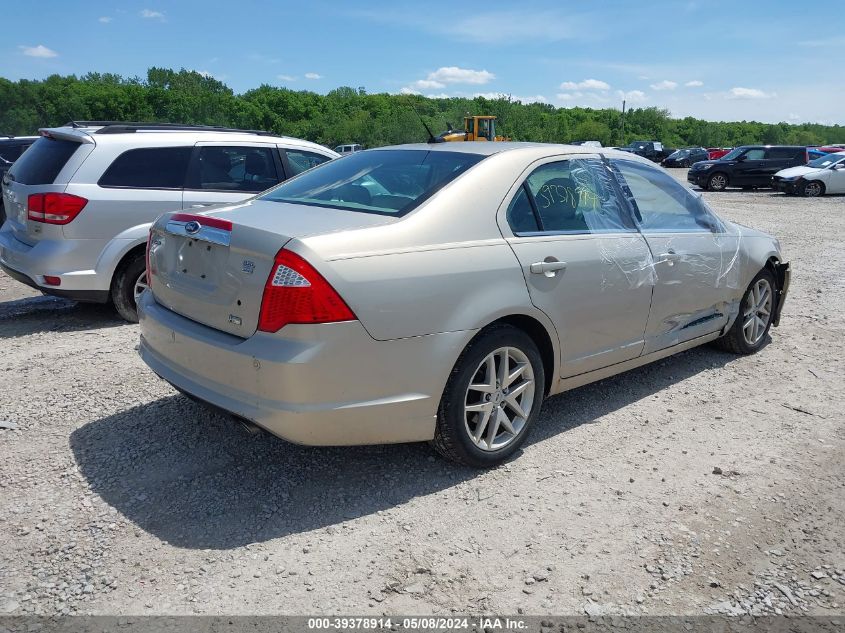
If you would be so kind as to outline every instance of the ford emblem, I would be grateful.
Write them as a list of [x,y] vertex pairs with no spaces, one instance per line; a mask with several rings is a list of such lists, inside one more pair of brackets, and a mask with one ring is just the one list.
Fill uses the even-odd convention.
[[191,221],[186,223],[184,228],[185,228],[186,233],[193,235],[200,231],[201,227],[200,223],[196,221]]

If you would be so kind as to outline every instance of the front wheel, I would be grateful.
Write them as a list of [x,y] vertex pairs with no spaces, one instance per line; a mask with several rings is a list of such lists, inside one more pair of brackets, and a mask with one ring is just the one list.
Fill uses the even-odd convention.
[[772,324],[773,315],[776,308],[776,282],[774,276],[768,269],[763,269],[752,281],[743,297],[739,313],[730,329],[723,337],[717,340],[718,345],[722,348],[733,353],[746,355],[755,353],[764,345],[766,336]]
[[145,258],[144,254],[139,254],[123,264],[116,274],[112,283],[111,294],[112,301],[119,315],[128,322],[134,323],[138,322],[137,302],[141,294],[147,287]]
[[456,364],[445,390],[439,407],[433,447],[446,458],[461,464],[478,468],[492,467],[503,462],[518,450],[525,440],[533,423],[539,414],[545,387],[544,366],[537,346],[526,333],[509,325],[497,325],[480,334],[466,349]]
[[711,175],[708,179],[707,184],[707,189],[714,191],[724,191],[728,184],[728,179],[726,175],[722,173],[716,173]]
[[818,181],[809,181],[804,184],[801,190],[801,195],[805,197],[818,197],[823,195],[825,190],[824,188],[824,184]]

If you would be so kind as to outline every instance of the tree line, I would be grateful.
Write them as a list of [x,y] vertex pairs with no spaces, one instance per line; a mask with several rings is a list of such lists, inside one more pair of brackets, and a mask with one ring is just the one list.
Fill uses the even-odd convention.
[[21,135],[34,133],[39,128],[61,125],[71,120],[103,120],[148,121],[212,125],[263,130],[309,140],[331,147],[343,143],[357,142],[369,147],[423,141],[428,137],[422,120],[437,134],[450,124],[462,129],[465,114],[490,114],[498,117],[498,131],[520,141],[563,142],[578,140],[599,140],[605,145],[622,145],[634,140],[659,140],[668,146],[735,146],[745,144],[785,144],[814,145],[845,142],[845,126],[836,125],[741,122],[711,122],[691,117],[674,119],[667,110],[654,107],[634,108],[626,112],[623,124],[621,111],[615,109],[563,108],[541,103],[524,103],[507,98],[428,98],[418,95],[368,93],[364,87],[340,87],[325,95],[267,85],[237,95],[221,81],[194,71],[150,68],[145,78],[93,73],[81,77],[53,75],[41,81],[0,79],[0,134]]

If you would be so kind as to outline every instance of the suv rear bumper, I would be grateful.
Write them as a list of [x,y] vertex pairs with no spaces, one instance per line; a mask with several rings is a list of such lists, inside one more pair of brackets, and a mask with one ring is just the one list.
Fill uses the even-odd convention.
[[[108,302],[110,280],[103,281],[103,275],[98,275],[93,262],[90,269],[78,269],[87,265],[93,247],[97,254],[101,251],[99,242],[92,240],[42,240],[33,245],[26,244],[17,239],[10,229],[0,230],[0,267],[10,276],[18,281],[45,293],[79,301],[103,303]],[[44,281],[45,275],[58,277],[61,281],[59,286],[48,285]]]
[[96,303],[107,303],[109,299],[109,292],[98,290],[70,290],[52,286],[40,286],[32,279],[25,274],[21,272],[11,268],[0,261],[0,268],[9,276],[17,281],[47,294],[76,301]]
[[386,341],[375,341],[358,321],[311,325],[289,325],[276,334],[257,332],[246,340],[200,324],[159,305],[148,290],[139,299],[140,357],[155,373],[182,392],[249,421],[290,442],[309,445],[345,445],[397,443],[432,440],[434,434],[436,410],[451,367],[473,332],[454,332]]

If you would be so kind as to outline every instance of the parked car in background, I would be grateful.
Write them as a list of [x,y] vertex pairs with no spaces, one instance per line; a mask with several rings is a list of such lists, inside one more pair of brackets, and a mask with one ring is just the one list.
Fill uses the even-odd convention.
[[259,132],[166,124],[81,122],[41,131],[42,136],[16,161],[3,180],[3,198],[9,218],[0,231],[0,265],[10,276],[45,293],[82,301],[113,302],[120,315],[130,321],[137,319],[136,298],[146,285],[144,250],[150,224],[163,212],[241,201],[315,165],[335,158],[338,154],[313,143]]
[[149,238],[149,288],[140,298],[140,354],[146,365],[176,388],[299,444],[338,445],[431,441],[445,457],[477,468],[498,465],[519,449],[538,416],[543,398],[714,340],[735,353],[752,354],[764,345],[770,326],[777,325],[790,277],[776,238],[720,219],[702,198],[645,159],[626,153],[565,145],[500,143],[415,144],[360,152],[317,168],[246,202],[201,213],[166,213],[155,222]]
[[[11,166],[20,156],[38,137],[36,136],[22,136],[18,137],[8,136],[0,136],[0,181]],[[2,197],[0,197],[0,227],[5,221],[6,217],[5,208],[2,201]]]
[[723,157],[730,152],[734,148],[707,148],[709,160],[716,160]]
[[807,148],[807,155],[808,163],[814,160],[825,156],[831,153],[824,151],[817,148]]
[[619,148],[622,150],[648,159],[654,162],[659,163],[676,150],[664,148],[661,142],[653,141],[633,141],[626,147]]
[[359,144],[343,144],[345,145],[340,145],[335,148],[334,151],[342,155],[348,154],[364,150],[363,149],[363,146]]
[[837,153],[845,150],[845,144],[831,144],[815,148],[821,151],[829,153]]
[[845,194],[845,150],[835,153],[826,154],[803,166],[794,167],[777,172],[772,178],[772,187],[776,190],[791,194],[809,197],[815,197],[827,194]]
[[661,165],[665,167],[689,167],[696,162],[704,160],[708,160],[708,153],[706,149],[701,147],[692,147],[677,150],[661,161]]
[[803,146],[750,145],[736,148],[718,160],[701,161],[693,165],[687,173],[687,181],[707,190],[721,191],[730,186],[747,188],[771,186],[771,178],[776,172],[786,168],[807,164],[807,148]]

